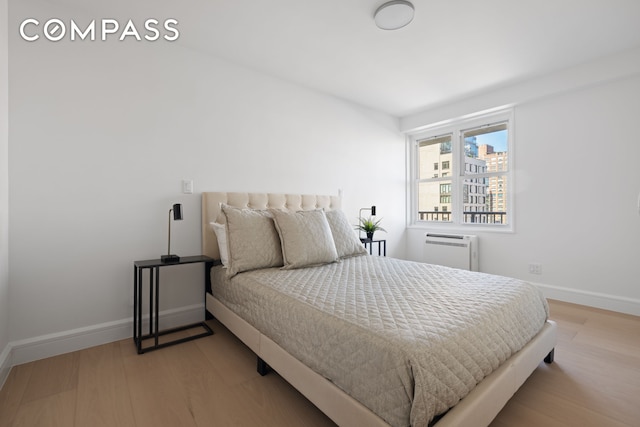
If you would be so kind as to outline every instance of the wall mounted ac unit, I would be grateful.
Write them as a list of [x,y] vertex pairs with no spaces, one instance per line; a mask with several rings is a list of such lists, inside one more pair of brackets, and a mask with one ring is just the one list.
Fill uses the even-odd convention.
[[477,236],[471,235],[461,235],[443,234],[427,233],[423,253],[423,261],[427,263],[436,264],[474,271],[478,271],[479,267],[478,246],[478,240]]

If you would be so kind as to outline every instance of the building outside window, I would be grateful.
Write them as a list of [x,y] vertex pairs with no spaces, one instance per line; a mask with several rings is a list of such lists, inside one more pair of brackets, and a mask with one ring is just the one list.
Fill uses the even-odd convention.
[[500,113],[468,120],[453,121],[450,125],[426,130],[410,136],[412,159],[411,185],[412,221],[413,225],[426,224],[477,225],[509,230],[513,221],[511,186],[512,181],[508,158],[513,155],[512,144],[509,131],[513,113],[509,110]]

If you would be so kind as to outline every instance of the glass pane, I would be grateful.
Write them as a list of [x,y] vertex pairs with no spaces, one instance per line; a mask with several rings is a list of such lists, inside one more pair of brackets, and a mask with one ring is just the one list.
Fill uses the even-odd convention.
[[441,136],[418,141],[419,170],[418,179],[425,179],[438,178],[444,176],[450,176],[452,173],[451,135]]
[[448,222],[452,221],[451,212],[451,181],[426,182],[422,182],[418,184],[418,221],[443,222]]
[[494,224],[508,224],[507,175],[501,175],[492,177],[465,179],[463,183],[463,223],[469,223]]
[[508,138],[507,123],[498,123],[500,124],[491,125],[476,129],[467,130],[463,132],[464,147],[465,155],[465,174],[472,174],[489,172],[508,171]]

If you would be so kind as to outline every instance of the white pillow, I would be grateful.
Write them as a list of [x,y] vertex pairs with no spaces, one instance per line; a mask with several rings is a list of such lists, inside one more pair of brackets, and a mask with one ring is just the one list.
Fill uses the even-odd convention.
[[326,211],[326,216],[330,227],[338,255],[341,258],[345,258],[353,256],[363,255],[368,253],[364,246],[361,242],[353,226],[349,223],[347,218],[343,211],[339,210]]
[[337,261],[338,256],[329,225],[325,213],[321,210],[290,212],[270,210],[281,241],[284,268],[289,269],[325,264]]
[[227,271],[229,276],[245,271],[254,269],[283,266],[283,260],[280,239],[274,225],[274,220],[268,212],[248,209],[239,209],[226,205],[222,205],[222,211],[226,219],[227,244],[228,248],[228,262]]
[[213,230],[216,235],[220,255],[220,259],[222,263],[225,268],[228,264],[228,249],[227,242],[226,225],[214,222],[209,223],[211,224]]

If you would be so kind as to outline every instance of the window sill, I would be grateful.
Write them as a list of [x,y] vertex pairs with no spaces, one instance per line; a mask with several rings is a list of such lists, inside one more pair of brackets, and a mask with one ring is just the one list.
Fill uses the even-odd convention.
[[480,232],[485,233],[497,233],[504,234],[515,233],[513,225],[502,225],[498,226],[494,225],[482,225],[478,224],[472,225],[465,225],[446,223],[447,224],[439,223],[415,222],[408,225],[407,229],[423,230],[444,232],[456,234],[471,234]]

